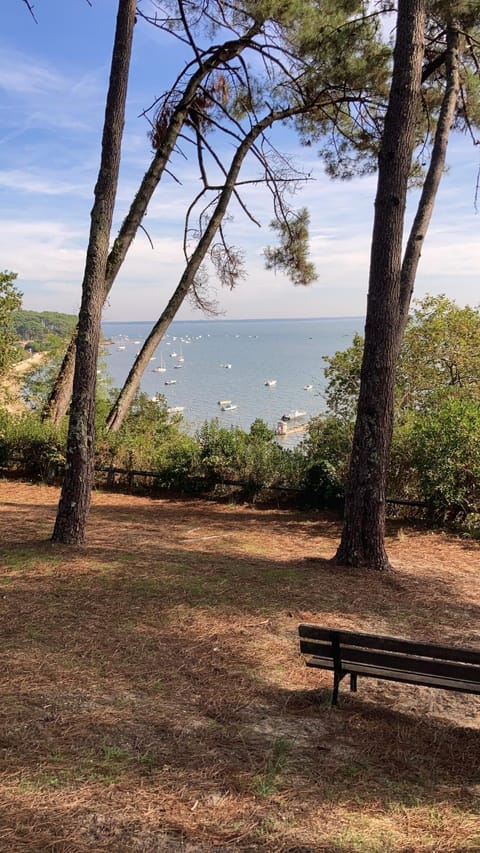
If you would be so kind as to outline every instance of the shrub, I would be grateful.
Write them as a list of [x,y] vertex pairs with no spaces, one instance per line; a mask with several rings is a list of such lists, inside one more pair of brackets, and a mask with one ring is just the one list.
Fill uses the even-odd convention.
[[430,505],[433,517],[439,521],[461,522],[470,514],[478,514],[480,510],[480,406],[472,400],[451,398],[443,401],[434,409],[420,413],[414,418],[411,433],[413,460],[417,468],[421,491]]
[[304,491],[307,501],[318,507],[326,507],[339,508],[343,502],[345,486],[352,440],[352,424],[340,418],[330,416],[314,418],[310,423],[307,436],[301,444],[300,449],[305,455]]
[[57,478],[65,460],[65,449],[66,439],[65,428],[57,428],[49,423],[43,423],[35,412],[28,412],[20,416],[11,415],[2,410],[0,421],[0,453],[3,464],[13,468],[18,467],[24,475],[34,480],[43,480],[48,481]]

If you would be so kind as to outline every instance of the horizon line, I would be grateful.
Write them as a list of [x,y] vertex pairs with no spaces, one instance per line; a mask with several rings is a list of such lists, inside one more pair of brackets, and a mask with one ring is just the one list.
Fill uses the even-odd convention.
[[[278,317],[256,318],[222,318],[188,319],[175,319],[171,321],[172,324],[176,322],[185,323],[231,322],[286,322],[299,321],[304,322],[318,320],[365,320],[365,315],[334,315],[330,316],[302,317]],[[154,320],[114,320],[102,319],[101,323],[120,324],[127,325],[132,324],[157,322]]]

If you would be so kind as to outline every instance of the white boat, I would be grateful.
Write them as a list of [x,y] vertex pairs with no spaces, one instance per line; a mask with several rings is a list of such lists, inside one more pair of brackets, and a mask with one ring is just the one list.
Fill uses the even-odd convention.
[[304,390],[309,391],[313,389],[313,385],[311,384],[307,384],[304,386]]
[[126,349],[126,347],[125,345],[121,345],[116,347],[117,351],[122,351]]
[[226,369],[230,369],[232,368],[232,364],[228,363],[224,364],[219,365],[221,366],[221,367]]
[[230,400],[219,400],[218,403],[218,405],[222,407],[223,406],[231,404],[233,402]]
[[167,409],[167,413],[170,414],[179,414],[183,412],[184,410],[184,406],[175,406],[173,407],[168,407]]
[[176,384],[176,380],[174,379],[167,379],[164,384],[167,385],[171,385]]
[[293,410],[281,416],[281,420],[285,422],[285,421],[289,421],[298,419],[306,416],[306,412],[298,410]]
[[183,368],[183,364],[175,364],[174,367],[174,369],[179,369]]
[[161,354],[160,359],[160,366],[156,367],[151,370],[153,371],[151,372],[162,373],[166,372],[167,368],[165,366],[163,357]]
[[268,387],[272,387],[276,385],[277,384],[277,380],[273,379],[269,380],[266,380],[264,384]]
[[221,410],[226,412],[228,411],[232,411],[236,409],[237,409],[237,405],[230,402],[221,406]]

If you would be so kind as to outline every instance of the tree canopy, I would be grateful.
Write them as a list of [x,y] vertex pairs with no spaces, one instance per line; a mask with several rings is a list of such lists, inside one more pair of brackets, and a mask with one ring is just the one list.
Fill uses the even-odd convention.
[[[444,295],[428,296],[414,302],[400,350],[396,381],[396,420],[402,419],[408,411],[425,411],[437,405],[441,400],[459,398],[471,400],[480,406],[480,307],[461,307]],[[325,357],[326,364],[325,373],[327,381],[325,396],[329,412],[346,420],[354,419],[358,399],[363,348],[363,337],[357,334],[347,349]]]
[[18,274],[4,270],[6,271],[0,272],[0,376],[4,376],[8,371],[15,359],[18,339],[15,328],[15,312],[20,308],[22,301],[22,294],[14,284]]

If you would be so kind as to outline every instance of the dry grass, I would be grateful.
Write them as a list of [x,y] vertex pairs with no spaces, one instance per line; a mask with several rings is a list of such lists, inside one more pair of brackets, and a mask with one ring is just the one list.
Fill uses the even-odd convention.
[[338,539],[338,524],[319,516],[197,502],[95,494],[87,547],[72,549],[49,544],[58,497],[56,488],[0,482],[2,575],[0,579],[2,694],[0,705],[0,850],[65,853],[256,850],[289,853],[441,853],[480,851],[480,699],[471,696],[360,679],[357,695],[343,688],[339,710],[329,707],[331,675],[307,670],[298,652],[297,627],[300,620],[389,633],[415,638],[480,645],[480,552],[477,544],[436,533],[392,530],[388,546],[397,574],[386,576],[335,570],[329,562]]

